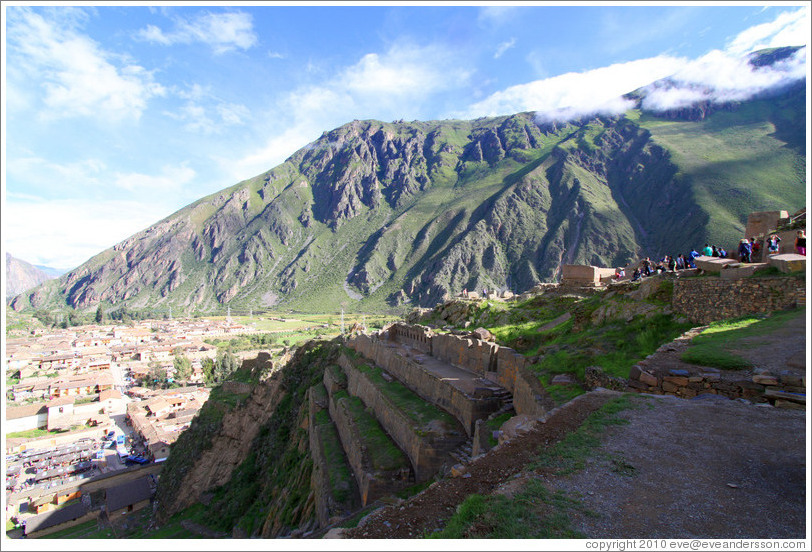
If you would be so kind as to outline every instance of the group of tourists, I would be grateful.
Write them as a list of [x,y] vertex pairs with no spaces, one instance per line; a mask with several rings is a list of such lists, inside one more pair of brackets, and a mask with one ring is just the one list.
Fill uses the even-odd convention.
[[[694,259],[700,254],[693,250],[690,255],[686,256],[680,253],[676,258],[670,255],[665,256],[657,262],[652,261],[649,257],[645,257],[634,271],[631,277],[631,281],[637,281],[644,277],[665,272],[674,272],[688,268],[695,268]],[[625,268],[619,267],[615,274],[615,280],[621,280],[625,278]]]
[[[696,268],[695,259],[700,256],[727,258],[728,252],[724,248],[706,243],[700,254],[694,247],[688,255],[679,254],[676,258],[667,254],[656,263],[646,256],[635,269],[631,276],[631,281],[637,281],[645,277],[665,272],[674,272],[686,269]],[[754,237],[741,239],[736,253],[741,263],[749,263],[758,258],[761,251],[761,242]],[[779,254],[781,238],[773,232],[766,241],[767,255]],[[798,230],[794,245],[797,253],[806,256],[806,242],[804,230]],[[622,280],[626,278],[626,273],[624,267],[618,267],[614,275],[614,280]]]

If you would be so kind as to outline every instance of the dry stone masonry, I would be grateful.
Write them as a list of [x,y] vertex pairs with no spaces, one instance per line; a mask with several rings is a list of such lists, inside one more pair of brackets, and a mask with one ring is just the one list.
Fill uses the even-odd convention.
[[[314,464],[312,485],[315,489],[316,512],[321,526],[326,526],[342,515],[358,500],[362,506],[413,484],[427,481],[454,468],[462,458],[488,449],[483,421],[490,416],[515,409],[521,419],[530,421],[544,417],[551,404],[538,379],[528,370],[525,358],[511,349],[480,338],[489,336],[484,332],[465,335],[439,334],[424,326],[396,323],[375,334],[355,334],[347,340],[347,348],[338,358],[337,364],[325,370],[322,385],[311,388],[308,394],[310,438]],[[331,461],[326,452],[329,447],[326,440],[333,432],[338,436],[345,464],[353,479],[339,501],[334,495],[335,481],[330,481]],[[377,442],[371,442],[363,427],[377,426]],[[374,458],[386,452],[386,461]],[[403,462],[396,460],[402,454]]]
[[683,314],[694,323],[705,324],[715,321],[757,313],[762,313],[783,310],[796,307],[805,296],[805,280],[801,278],[778,276],[780,277],[761,277],[743,278],[732,280],[712,277],[679,279],[675,280],[672,301],[672,306],[676,312]]

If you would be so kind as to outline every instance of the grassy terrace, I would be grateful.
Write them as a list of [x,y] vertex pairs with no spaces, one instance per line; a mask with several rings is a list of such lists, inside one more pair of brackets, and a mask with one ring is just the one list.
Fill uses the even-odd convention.
[[343,350],[361,372],[365,374],[374,385],[380,390],[405,414],[414,422],[415,426],[422,429],[426,427],[431,423],[437,421],[449,428],[457,427],[459,423],[452,415],[423,399],[397,380],[389,381],[383,378],[381,369],[366,362],[354,351],[345,347]]
[[772,313],[769,317],[756,315],[752,315],[713,323],[705,330],[693,339],[690,347],[685,351],[681,357],[683,361],[698,365],[728,370],[752,369],[752,363],[740,354],[757,345],[751,339],[779,330],[794,319],[805,316],[805,312],[803,308],[784,311]]
[[[337,430],[326,410],[322,409],[315,414],[315,424],[321,428],[320,435],[323,452],[326,459],[331,493],[334,500],[340,504],[351,500],[354,481],[352,473],[347,462]],[[316,394],[325,398],[327,394],[323,384],[314,386]]]
[[345,406],[351,415],[353,422],[358,427],[358,434],[362,441],[374,469],[381,471],[392,471],[409,466],[409,461],[401,450],[397,447],[372,414],[367,411],[363,403],[359,398],[351,396],[344,391],[337,391],[334,396],[337,404]]
[[336,365],[331,365],[325,369],[330,372],[330,374],[335,381],[339,383],[342,387],[346,387],[347,383],[347,377],[345,373],[342,368]]

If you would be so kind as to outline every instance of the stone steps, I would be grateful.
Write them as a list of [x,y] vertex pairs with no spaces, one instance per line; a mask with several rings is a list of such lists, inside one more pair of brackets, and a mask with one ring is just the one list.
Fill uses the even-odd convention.
[[469,464],[471,462],[473,454],[472,452],[473,446],[473,439],[469,439],[451,452],[450,455],[457,463],[465,465]]

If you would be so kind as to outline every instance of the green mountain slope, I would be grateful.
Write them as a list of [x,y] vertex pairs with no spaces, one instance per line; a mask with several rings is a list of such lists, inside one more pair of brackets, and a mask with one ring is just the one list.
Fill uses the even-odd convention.
[[347,307],[376,311],[402,304],[432,306],[446,294],[486,287],[523,291],[540,282],[555,280],[561,263],[614,266],[648,255],[676,254],[710,242],[731,247],[741,238],[749,212],[778,209],[797,210],[805,204],[805,80],[773,96],[690,112],[656,114],[636,109],[618,117],[598,117],[564,123],[539,123],[531,113],[469,121],[396,122],[354,121],[327,133],[274,169],[202,199],[94,257],[75,270],[13,300],[14,309],[65,306],[89,310],[99,304],[203,313],[227,305],[237,309],[283,308],[325,312]]

